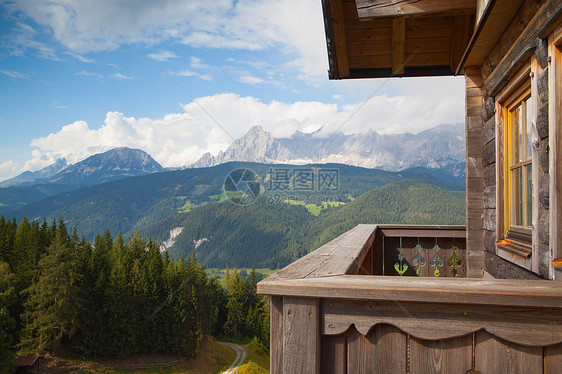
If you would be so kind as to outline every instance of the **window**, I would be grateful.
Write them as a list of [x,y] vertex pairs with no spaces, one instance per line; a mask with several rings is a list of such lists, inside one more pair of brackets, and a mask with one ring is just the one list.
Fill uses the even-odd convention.
[[506,238],[522,243],[531,244],[532,232],[533,191],[532,180],[532,133],[533,103],[529,86],[523,86],[514,93],[506,103],[503,121],[506,125],[504,133],[505,154],[504,159],[504,212],[504,232]]
[[528,93],[508,109],[508,115],[509,141],[506,143],[509,144],[508,166],[509,186],[509,221],[510,227],[530,228],[532,224],[532,164],[531,160],[532,154],[532,145],[531,134],[532,126],[531,122],[532,104],[530,93]]

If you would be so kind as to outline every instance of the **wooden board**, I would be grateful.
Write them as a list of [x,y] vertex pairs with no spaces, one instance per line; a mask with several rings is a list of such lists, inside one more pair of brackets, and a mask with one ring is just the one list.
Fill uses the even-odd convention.
[[282,373],[286,374],[315,373],[320,373],[320,347],[319,316],[318,299],[285,296],[283,299],[283,369]]
[[[482,277],[484,270],[484,246],[483,215],[483,197],[484,183],[482,161],[483,150],[482,147],[482,108],[483,100],[481,96],[477,96],[473,94],[471,97],[466,97],[466,121],[467,125],[466,136],[466,145],[467,165],[466,169],[467,181],[467,196],[466,200],[467,212],[467,232],[466,275],[469,277]],[[478,68],[467,68],[465,72],[465,89],[479,89],[482,85],[481,70]]]
[[340,77],[344,77],[349,76],[349,70],[347,46],[345,36],[345,27],[342,4],[342,0],[330,0],[330,6],[332,29],[335,47],[338,75]]
[[544,33],[548,33],[554,22],[562,13],[562,2],[550,0],[546,2],[540,9],[522,33],[518,36],[517,41],[514,45],[510,45],[510,49],[486,80],[484,90],[488,92],[490,96],[495,96],[496,92],[502,84],[508,74],[514,70],[519,64],[527,59],[533,52],[536,45],[536,39]]
[[[550,202],[549,213],[550,241],[549,245],[552,255],[552,260],[562,257],[562,132],[561,128],[562,118],[562,27],[559,27],[549,40],[549,53],[551,60],[549,71],[549,168],[550,179],[549,192]],[[558,280],[555,270],[551,266],[551,276]]]
[[279,374],[283,373],[283,304],[283,298],[280,296],[271,296],[270,299],[270,374]]
[[412,338],[410,345],[411,368],[410,373],[415,374],[437,373],[448,374],[465,373],[472,368],[472,333],[465,336],[451,339],[431,341],[423,340]]
[[343,333],[338,335],[322,335],[321,340],[321,372],[324,374],[345,374],[347,371],[347,333]]
[[527,347],[520,345],[509,343],[501,339],[495,337],[484,331],[476,332],[475,345],[475,369],[483,373],[511,374],[512,373],[531,374],[543,372],[543,360],[542,347]]
[[377,324],[391,324],[406,333],[418,339],[429,340],[449,339],[464,336],[483,329],[500,338],[519,344],[538,346],[562,342],[562,310],[549,308],[521,308],[490,305],[455,305],[440,303],[433,304],[420,302],[416,303],[399,300],[391,301],[345,301],[334,299],[328,299],[321,302],[321,335],[341,334],[352,325],[364,336]]
[[374,347],[374,358],[375,364],[374,369],[377,374],[383,374],[406,373],[408,365],[407,358],[408,339],[407,335],[395,327],[387,324],[381,324],[374,327],[368,335],[368,339]]
[[405,43],[406,39],[405,30],[405,18],[395,18],[393,21],[392,46],[392,73],[395,75],[400,75],[404,73],[405,59]]
[[268,295],[287,295],[358,300],[399,300],[417,302],[515,306],[534,307],[562,308],[562,287],[556,282],[545,280],[530,281],[517,279],[437,278],[344,275],[321,278],[264,280],[258,283],[258,293]]
[[445,13],[463,10],[475,10],[477,4],[472,0],[440,0],[408,2],[397,0],[356,0],[358,15],[360,19],[368,18],[389,17],[396,16],[413,15],[437,13]]
[[374,345],[365,336],[361,334],[353,327],[351,327],[348,332],[348,343],[347,372],[349,373],[360,374],[375,373],[374,361]]
[[562,366],[562,344],[555,345],[549,346],[543,348],[544,362],[544,374],[555,374],[560,373]]

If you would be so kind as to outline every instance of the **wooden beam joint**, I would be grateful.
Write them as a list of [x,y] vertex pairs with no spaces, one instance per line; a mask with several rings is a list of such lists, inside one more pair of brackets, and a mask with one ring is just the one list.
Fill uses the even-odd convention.
[[392,71],[393,75],[400,75],[404,74],[405,56],[405,18],[401,17],[393,20],[392,45]]

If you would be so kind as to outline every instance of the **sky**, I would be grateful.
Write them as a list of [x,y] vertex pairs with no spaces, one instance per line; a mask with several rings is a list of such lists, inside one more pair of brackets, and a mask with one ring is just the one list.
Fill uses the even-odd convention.
[[0,0],[0,181],[12,177],[26,170],[37,170],[64,156],[70,164],[92,155],[120,146],[143,149],[166,168],[190,165],[206,152],[216,154],[258,124],[277,137],[291,137],[297,130],[325,138],[337,131],[348,133],[375,131],[382,133],[417,132],[442,124],[464,121],[464,79],[457,77],[329,81],[321,0]]

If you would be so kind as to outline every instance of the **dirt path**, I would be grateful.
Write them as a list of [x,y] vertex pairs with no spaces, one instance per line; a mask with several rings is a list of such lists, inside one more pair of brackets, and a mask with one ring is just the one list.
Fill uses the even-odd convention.
[[233,362],[222,374],[235,374],[239,366],[243,364],[247,356],[247,352],[246,348],[240,345],[233,343],[223,342],[219,342],[219,343],[232,349],[236,351],[236,357]]

